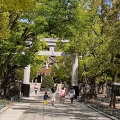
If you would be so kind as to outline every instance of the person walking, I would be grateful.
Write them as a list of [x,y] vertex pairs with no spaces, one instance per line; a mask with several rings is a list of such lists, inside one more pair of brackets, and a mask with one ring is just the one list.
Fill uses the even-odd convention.
[[57,83],[56,82],[55,89],[56,92],[58,87]]
[[48,104],[48,100],[49,96],[48,95],[46,91],[43,97],[44,101],[44,105],[47,105]]
[[38,88],[39,87],[35,84],[34,88],[35,94],[37,94]]
[[60,103],[64,102],[63,103],[65,102],[65,98],[66,92],[63,86],[62,89],[60,92]]
[[51,88],[51,103],[53,107],[55,103],[55,89],[53,88]]
[[75,89],[74,91],[73,87],[71,87],[69,93],[69,97],[72,104],[73,102],[73,101],[75,94]]

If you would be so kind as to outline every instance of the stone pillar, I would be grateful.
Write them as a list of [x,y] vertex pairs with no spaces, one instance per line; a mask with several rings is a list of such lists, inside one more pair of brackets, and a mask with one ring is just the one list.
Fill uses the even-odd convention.
[[41,75],[41,85],[42,83],[42,79],[43,75]]
[[71,85],[74,86],[78,86],[78,56],[74,57],[76,56],[73,56],[72,67],[72,78]]
[[29,97],[30,89],[30,83],[29,85],[30,81],[30,65],[27,65],[24,70],[23,84],[22,85],[21,92],[22,92],[24,97]]
[[107,96],[107,83],[105,82],[103,86],[103,95],[106,96]]
[[79,94],[78,83],[78,56],[73,56],[72,67],[72,74],[71,87],[72,85],[75,90],[75,97],[76,99]]
[[24,73],[23,84],[29,84],[30,83],[29,79],[30,81],[30,65],[27,65],[24,70]]

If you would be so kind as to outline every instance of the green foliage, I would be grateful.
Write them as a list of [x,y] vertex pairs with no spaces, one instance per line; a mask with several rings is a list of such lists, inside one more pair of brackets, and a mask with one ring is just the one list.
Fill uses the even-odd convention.
[[53,76],[44,76],[42,81],[41,88],[48,88],[46,89],[54,87],[54,81],[52,77]]
[[[112,9],[110,10],[108,6],[103,4],[101,1],[94,0],[94,1],[90,3],[86,1],[82,2],[78,2],[78,7],[77,4],[74,8],[74,12],[75,10],[76,14],[74,14],[74,25],[71,21],[70,23],[67,27],[70,33],[70,36],[68,33],[68,38],[71,42],[65,45],[67,46],[63,46],[60,42],[59,44],[58,42],[60,50],[64,48],[64,51],[69,54],[73,54],[73,53],[79,56],[80,56],[79,61],[79,78],[83,79],[82,78],[81,76],[90,77],[96,77],[96,78],[105,74],[106,70],[109,69],[114,73],[115,71],[120,69],[119,64],[119,58],[114,57],[113,62],[112,64],[111,62],[112,56],[116,56],[116,54],[120,54],[119,43],[119,29],[120,19],[118,19],[119,9],[120,2],[116,2],[115,0]],[[98,13],[98,6],[102,7],[101,15],[99,14]],[[108,76],[107,75],[106,80]]]
[[16,72],[15,76],[15,80],[21,80],[22,82],[23,78],[24,70],[22,67],[21,69],[17,69]]
[[32,80],[36,77],[37,77],[39,73],[38,73],[40,69],[41,64],[43,64],[45,59],[43,56],[40,56],[36,55],[33,60],[32,65],[31,63],[31,68],[30,79]]
[[71,79],[71,74],[72,76],[71,72],[72,68],[72,58],[70,57],[65,56],[67,57],[56,57],[56,59],[55,59],[57,62],[57,67],[54,65],[53,64],[52,71],[52,75],[55,79],[55,82],[61,83],[59,82],[65,82],[70,83]]
[[[94,77],[105,76],[102,74],[107,74],[108,76],[104,78],[110,77],[106,72],[106,70],[110,69],[112,75],[115,72],[120,70],[120,57],[116,57],[116,55],[120,55],[120,44],[119,40],[120,36],[120,21],[119,14],[120,2],[115,0],[114,0],[111,10],[109,5],[105,5],[101,0],[94,0],[90,2],[87,0],[70,0],[66,1],[66,0],[61,1],[51,0],[53,1],[45,0],[23,0],[25,1],[18,0],[14,1],[6,0],[2,0],[0,3],[1,14],[0,15],[0,71],[0,76],[5,77],[4,71],[9,75],[8,68],[9,63],[16,65],[16,69],[23,68],[28,64],[32,64],[32,69],[31,80],[36,76],[36,72],[39,68],[39,65],[44,61],[44,57],[37,57],[36,52],[45,48],[46,48],[46,44],[41,40],[46,37],[50,37],[59,38],[59,40],[64,39],[69,39],[70,43],[63,45],[63,43],[59,42],[57,44],[56,50],[63,51],[69,54],[69,55],[74,54],[79,56],[79,78],[82,79],[82,77]],[[53,75],[51,75],[61,81],[66,80],[70,80],[71,74],[72,59],[68,57],[69,58],[55,58],[58,62],[59,70],[54,65],[53,70]],[[101,6],[102,10],[98,12],[98,7]],[[29,41],[33,44],[26,43],[26,41]]]
[[[45,44],[38,39],[36,30],[36,26],[34,22],[36,13],[35,10],[39,9],[38,8],[38,3],[34,0],[25,0],[24,2],[20,0],[12,1],[10,2],[9,0],[7,1],[0,1],[0,7],[1,11],[0,18],[0,56],[0,68],[1,74],[0,72],[0,77],[3,77],[3,70],[4,72],[7,70],[7,66],[11,63],[16,66],[14,69],[24,68],[27,65],[33,63],[37,61],[33,58],[37,55],[35,53],[43,48],[44,48]],[[7,75],[10,73],[6,74]]]

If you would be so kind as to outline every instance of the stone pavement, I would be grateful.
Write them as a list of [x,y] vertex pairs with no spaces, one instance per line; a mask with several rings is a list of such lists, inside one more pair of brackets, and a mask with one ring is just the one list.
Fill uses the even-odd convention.
[[0,120],[112,120],[112,119],[108,117],[103,115],[98,111],[96,111],[90,108],[83,104],[78,102],[75,99],[73,104],[71,104],[69,99],[67,95],[66,98],[66,100],[64,104],[60,104],[59,101],[58,97],[57,96],[56,102],[54,107],[51,105],[50,100],[49,98],[48,102],[49,101],[48,105],[44,105],[43,102],[43,92],[39,92],[36,96],[34,93],[31,93],[29,98],[24,98],[19,102],[13,103],[13,105],[7,108],[7,109],[0,113]]

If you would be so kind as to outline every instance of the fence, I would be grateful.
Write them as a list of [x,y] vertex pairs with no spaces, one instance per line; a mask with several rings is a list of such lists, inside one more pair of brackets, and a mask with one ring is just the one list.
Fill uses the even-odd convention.
[[[0,102],[0,109],[1,109],[7,105],[5,104],[8,104],[10,102],[15,102],[19,100],[23,97],[23,94],[19,95],[16,95],[10,98],[11,99],[4,100],[6,99],[1,99]],[[9,102],[8,103],[8,101],[9,101]]]
[[2,100],[1,98],[0,103],[0,109],[4,107],[5,107],[5,100]]
[[120,119],[120,109],[114,109],[108,107],[110,106],[102,104],[104,102],[105,103],[109,103],[110,101],[110,99],[108,98],[99,98],[98,101],[91,104],[89,105],[92,106],[94,108],[99,110],[107,114],[116,118]]
[[23,94],[19,94],[21,95],[16,95],[12,97],[11,98],[11,102],[16,102],[17,101],[23,97]]

